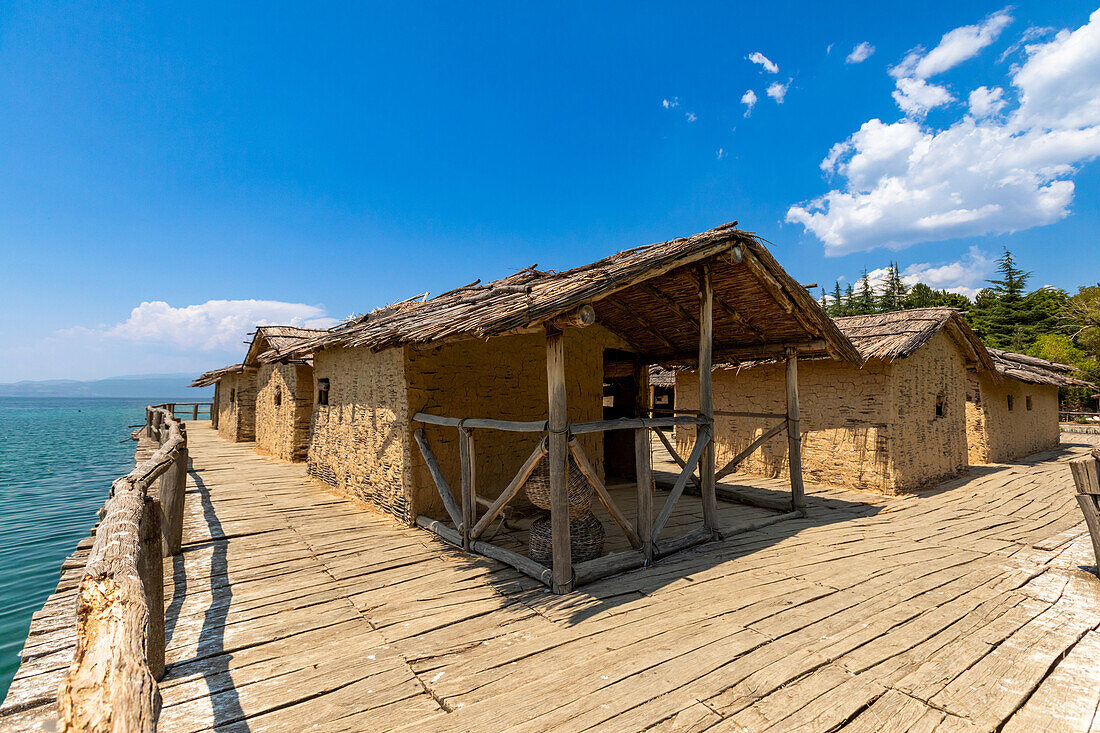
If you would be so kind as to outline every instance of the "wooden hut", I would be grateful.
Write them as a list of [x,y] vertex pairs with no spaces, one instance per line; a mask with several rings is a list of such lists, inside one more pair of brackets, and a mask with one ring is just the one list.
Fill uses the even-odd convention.
[[[836,324],[866,361],[862,368],[836,361],[812,360],[801,365],[798,384],[801,395],[803,468],[809,481],[826,485],[891,494],[920,489],[967,470],[966,396],[969,374],[992,374],[993,362],[985,347],[956,310],[945,308],[931,308],[835,319]],[[765,361],[722,365],[713,376],[719,463],[730,462],[730,470],[778,478],[787,473],[787,443],[771,440],[767,421],[731,411],[782,412],[784,403],[784,365]],[[677,402],[680,409],[695,408],[696,373],[677,372]],[[679,428],[676,435],[681,448],[694,438],[692,428]]]
[[[290,350],[289,354],[313,353],[317,391],[308,472],[339,491],[374,505],[406,522],[417,523],[470,550],[501,559],[564,593],[578,582],[643,564],[648,559],[721,535],[714,491],[709,379],[699,382],[699,415],[656,418],[648,417],[648,364],[673,361],[709,365],[713,358],[781,356],[794,365],[799,354],[830,356],[858,365],[859,355],[809,294],[788,276],[756,237],[731,224],[691,237],[625,251],[583,267],[552,273],[531,267],[486,285],[478,281],[432,298],[401,302],[349,321]],[[530,497],[535,475],[546,466],[550,555],[540,563],[487,541],[486,531],[525,487]],[[575,481],[580,476],[632,549],[585,562],[573,562],[583,527],[572,519]],[[649,429],[687,423],[700,426],[700,438],[691,448],[682,477],[664,499],[654,493],[650,466]],[[666,540],[661,534],[695,467],[700,470],[701,525]],[[630,498],[635,510],[630,521],[604,483],[606,476],[632,462]],[[620,380],[622,403],[605,404],[603,387],[609,374]],[[792,472],[793,508],[803,508],[799,471]],[[797,436],[797,397],[792,398],[793,419],[784,423]],[[605,439],[618,430],[627,440]],[[604,419],[609,408],[622,417]]]
[[977,464],[1007,462],[1041,451],[1057,447],[1060,439],[1059,416],[1059,388],[1069,386],[1093,386],[1088,383],[1071,377],[1074,367],[1025,355],[989,348],[995,368],[995,374],[979,373],[970,375],[967,392],[966,427],[970,463]]
[[244,365],[256,368],[255,433],[256,448],[260,452],[287,461],[303,461],[307,458],[315,389],[311,356],[307,355],[286,356],[286,351],[306,340],[324,334],[326,330],[286,326],[261,326],[256,329],[244,361]]
[[257,368],[242,363],[221,368],[204,373],[191,383],[191,387],[204,387],[213,384],[215,388],[211,412],[212,424],[223,438],[235,442],[247,442],[255,440],[255,416],[257,385]]
[[652,365],[649,370],[650,398],[650,406],[655,415],[670,415],[675,414],[675,385],[676,379],[675,372],[657,365]]

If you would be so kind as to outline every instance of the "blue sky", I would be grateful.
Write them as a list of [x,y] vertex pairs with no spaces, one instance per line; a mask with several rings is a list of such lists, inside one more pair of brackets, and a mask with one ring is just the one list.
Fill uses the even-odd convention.
[[969,293],[981,285],[1003,247],[1010,247],[1038,284],[1071,288],[1100,279],[1096,232],[1100,223],[1100,16],[1094,3],[942,3],[567,4],[385,5],[340,8],[278,4],[4,4],[0,17],[0,381],[198,370],[240,359],[245,334],[254,322],[328,323],[424,291],[436,292],[529,266],[568,268],[624,248],[694,233],[734,219],[771,241],[777,258],[800,281],[827,284],[897,261],[908,276]]

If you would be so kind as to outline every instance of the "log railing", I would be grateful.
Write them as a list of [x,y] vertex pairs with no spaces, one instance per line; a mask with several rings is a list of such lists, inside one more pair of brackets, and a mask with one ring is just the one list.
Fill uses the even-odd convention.
[[1087,456],[1076,458],[1070,461],[1071,470],[1077,491],[1076,498],[1084,516],[1085,522],[1091,538],[1095,558],[1100,572],[1100,449],[1095,449]]
[[[631,545],[632,550],[615,553],[573,566],[567,555],[565,562],[574,583],[582,583],[644,565],[651,559],[711,539],[714,532],[695,530],[660,542],[660,535],[703,452],[711,444],[712,434],[707,418],[699,416],[669,416],[567,423],[561,431],[566,450],[594,490],[595,496]],[[457,428],[460,435],[461,486],[457,499],[444,474],[422,427],[414,431],[414,438],[454,528],[425,516],[417,516],[418,525],[463,548],[501,561],[551,587],[555,587],[552,569],[520,554],[482,540],[482,535],[520,491],[542,461],[548,458],[552,434],[547,421],[513,421],[482,418],[452,418],[420,412],[412,418],[419,423]],[[593,467],[577,436],[614,430],[634,430],[636,437],[639,507],[635,521],[631,522],[618,506]],[[479,497],[475,470],[476,454],[475,429],[540,434],[540,440],[503,491],[492,503]],[[692,454],[657,517],[653,517],[649,431],[683,425],[694,425],[700,428]],[[568,506],[560,512],[568,520]],[[486,507],[478,518],[478,506]]]
[[1100,425],[1100,412],[1073,411],[1059,410],[1059,422],[1074,422],[1083,419],[1083,420],[1096,422]]
[[157,681],[164,672],[163,556],[179,553],[182,536],[182,511],[188,459],[186,429],[167,406],[147,407],[145,426],[139,431],[138,457],[151,450],[152,454],[127,475],[113,482],[110,497],[102,508],[93,546],[78,591],[75,657],[58,693],[60,731],[155,731],[160,702]]
[[189,415],[192,421],[203,419],[212,420],[213,402],[171,402],[159,406],[171,412],[173,416],[177,416],[182,413],[185,418]]

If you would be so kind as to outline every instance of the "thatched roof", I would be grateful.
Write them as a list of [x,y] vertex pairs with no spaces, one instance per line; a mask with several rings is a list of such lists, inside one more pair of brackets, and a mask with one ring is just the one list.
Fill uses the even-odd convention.
[[990,348],[989,351],[993,359],[996,371],[1003,376],[1034,384],[1058,386],[1077,386],[1092,387],[1090,383],[1068,375],[1076,370],[1074,367],[1026,355]]
[[983,343],[957,310],[950,308],[923,308],[869,315],[842,317],[835,319],[837,325],[859,351],[864,359],[894,360],[909,357],[942,330],[955,342],[969,364],[987,370],[994,368],[991,356]]
[[[328,332],[324,329],[317,329],[292,326],[257,326],[243,364],[254,366],[263,363],[270,363],[286,360],[286,352],[308,339],[315,338]],[[295,359],[303,359],[305,355],[295,355]]]
[[376,351],[396,346],[465,338],[481,339],[538,328],[546,322],[588,304],[594,308],[597,322],[622,338],[650,362],[693,360],[698,354],[699,266],[709,267],[714,290],[713,335],[716,356],[763,355],[791,345],[858,364],[862,359],[812,296],[783,270],[756,236],[737,229],[733,223],[690,237],[628,250],[584,266],[560,272],[541,271],[531,267],[489,284],[472,283],[427,300],[404,301],[353,319],[291,349],[290,356],[332,347],[368,347]]
[[218,369],[209,371],[204,373],[194,380],[189,386],[192,387],[204,387],[215,383],[222,377],[228,374],[243,372],[246,368],[244,364],[235,364]]
[[650,386],[655,387],[670,388],[675,387],[675,380],[676,372],[653,364],[649,369],[649,382]]

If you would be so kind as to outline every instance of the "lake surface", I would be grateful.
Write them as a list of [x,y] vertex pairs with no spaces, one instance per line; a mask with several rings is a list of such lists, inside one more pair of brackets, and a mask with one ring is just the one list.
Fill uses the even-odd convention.
[[166,400],[71,398],[0,398],[0,696],[2,700],[19,663],[18,654],[26,637],[32,614],[38,610],[57,586],[61,562],[72,553],[78,541],[90,533],[97,512],[107,498],[112,481],[132,470],[135,444],[127,439],[132,426],[144,422],[144,406]]

